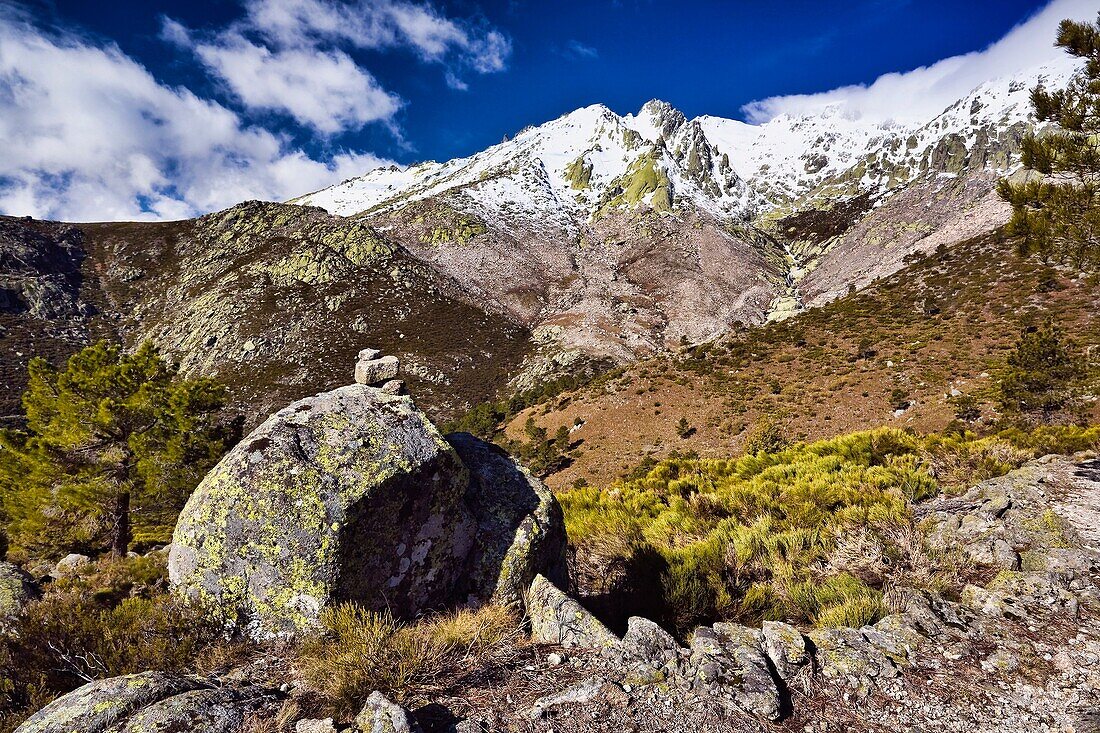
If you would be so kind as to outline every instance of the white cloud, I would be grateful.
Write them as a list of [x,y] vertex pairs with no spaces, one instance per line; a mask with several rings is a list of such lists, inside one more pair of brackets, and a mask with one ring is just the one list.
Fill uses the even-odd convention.
[[249,198],[282,200],[364,172],[385,162],[370,154],[343,153],[320,161],[291,146],[286,138],[244,123],[233,111],[183,89],[163,86],[145,68],[112,45],[103,46],[70,34],[43,31],[13,13],[0,11],[0,138],[5,144],[0,160],[0,212],[81,221],[186,217],[226,207]]
[[361,68],[344,52],[293,48],[273,51],[236,34],[231,34],[214,43],[197,43],[193,49],[205,66],[224,81],[242,103],[251,108],[284,111],[300,123],[327,134],[359,128],[368,123],[389,120],[401,106],[400,99],[384,90],[370,73]]
[[568,57],[576,59],[593,59],[598,58],[599,54],[596,48],[586,45],[574,39],[569,41],[566,45],[563,53]]
[[193,33],[174,20],[164,19],[161,37],[193,51],[212,74],[222,80],[241,102],[250,108],[282,112],[322,133],[331,134],[390,119],[400,107],[400,100],[380,86],[376,79],[349,56],[347,50],[407,48],[423,61],[445,65],[445,81],[452,90],[468,89],[458,70],[490,73],[503,70],[512,49],[509,41],[500,31],[446,17],[431,5],[392,0],[246,0],[244,18],[217,33]]
[[248,24],[270,41],[286,47],[314,47],[318,42],[345,43],[363,49],[409,48],[425,62],[445,62],[451,57],[481,73],[503,71],[511,51],[511,43],[500,31],[446,17],[429,3],[420,4],[396,0],[248,0],[246,7]]
[[843,104],[848,115],[883,122],[893,119],[907,122],[929,119],[985,81],[1005,76],[1049,62],[1063,61],[1066,54],[1053,45],[1058,23],[1065,18],[1087,21],[1095,20],[1097,11],[1096,0],[1054,0],[986,49],[945,59],[931,65],[906,72],[883,75],[869,85],[853,85],[815,94],[779,96],[751,102],[741,109],[750,123],[761,123],[782,114],[798,115],[812,113],[830,104]]

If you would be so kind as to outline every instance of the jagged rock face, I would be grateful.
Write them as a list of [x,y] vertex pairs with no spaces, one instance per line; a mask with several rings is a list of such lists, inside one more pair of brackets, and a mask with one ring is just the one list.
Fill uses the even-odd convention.
[[454,436],[458,454],[409,398],[364,385],[352,385],[296,402],[272,416],[235,447],[201,482],[179,517],[169,558],[170,579],[179,592],[210,607],[228,623],[244,627],[255,637],[292,634],[316,624],[322,610],[336,602],[352,602],[407,618],[426,611],[461,603],[518,602],[525,583],[537,573],[563,574],[565,537],[561,509],[546,489],[511,460],[471,436]]
[[[282,404],[341,382],[335,367],[354,354],[354,344],[369,340],[402,358],[415,391],[434,415],[454,417],[507,383],[525,388],[591,361],[627,362],[680,344],[718,338],[739,324],[756,324],[826,302],[901,268],[909,256],[952,244],[1002,225],[1009,209],[993,194],[994,181],[1015,166],[1021,137],[1033,127],[1027,90],[1041,80],[1054,88],[1066,80],[1074,67],[1058,64],[987,82],[931,119],[870,123],[840,106],[756,125],[714,117],[691,119],[656,99],[634,114],[621,116],[600,105],[577,110],[465,159],[381,169],[296,200],[351,219],[328,215],[316,208],[250,202],[193,221],[155,224],[99,224],[70,229],[7,219],[0,237],[33,243],[40,236],[68,242],[42,265],[59,284],[71,285],[70,273],[82,274],[82,302],[93,302],[103,315],[89,322],[78,302],[74,324],[134,342],[151,337],[182,364],[184,374],[220,377],[252,419]],[[18,315],[0,309],[0,323],[12,335],[0,341],[2,375],[18,387],[29,353],[64,354],[90,334],[56,344],[29,309]],[[72,308],[54,296],[16,294],[0,244],[0,287],[5,308]],[[825,218],[834,220],[827,238],[815,227]],[[2,396],[15,408],[16,389]]]
[[20,733],[169,733],[182,730],[210,733],[238,733],[248,712],[273,715],[277,694],[257,688],[220,688],[214,681],[194,676],[177,676],[159,672],[144,672],[91,682],[45,706],[16,729]]
[[[425,243],[417,222],[442,203],[430,198],[395,212],[376,215],[370,220],[410,251],[457,282],[463,282],[491,307],[534,331],[551,332],[555,349],[623,362],[679,345],[682,340],[702,341],[727,332],[735,323],[760,323],[770,303],[782,289],[781,258],[779,247],[758,232],[725,225],[706,213],[688,210],[662,216],[652,211],[612,211],[573,229],[533,230],[521,216],[503,223],[485,216],[484,232],[466,241]],[[465,192],[446,197],[446,208],[471,205]]]
[[74,226],[0,216],[0,381],[6,388],[0,395],[0,415],[7,415],[16,411],[20,394],[26,382],[26,364],[32,356],[62,358],[89,338],[88,321],[94,310],[86,297],[82,268],[86,255],[84,234]]
[[[0,342],[2,374],[15,389],[23,383],[27,358],[42,354],[57,362],[99,333],[133,345],[150,338],[179,363],[185,376],[212,376],[229,385],[235,407],[246,414],[250,426],[291,401],[344,383],[344,367],[364,343],[376,344],[403,360],[408,381],[434,415],[453,416],[493,394],[528,351],[526,330],[513,321],[480,308],[460,287],[369,227],[305,207],[248,202],[223,212],[183,222],[63,225],[0,218],[0,222],[29,242],[38,229],[68,230],[86,254],[79,262],[81,303],[92,302],[99,313],[78,319],[83,330],[57,349],[45,348],[43,336],[64,326],[65,320],[44,322],[28,314],[0,313],[0,322],[9,332]],[[2,396],[14,406],[19,391],[13,389]]]

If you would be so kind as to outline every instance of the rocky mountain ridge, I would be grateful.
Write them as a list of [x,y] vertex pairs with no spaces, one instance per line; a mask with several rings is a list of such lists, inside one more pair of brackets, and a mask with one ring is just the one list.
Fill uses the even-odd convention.
[[[0,304],[2,363],[14,405],[29,355],[63,356],[74,345],[101,334],[131,342],[152,338],[181,363],[184,372],[226,379],[256,418],[278,403],[333,386],[332,364],[349,357],[364,338],[401,356],[432,414],[452,416],[503,388],[522,390],[596,364],[632,362],[825,304],[899,270],[914,258],[994,229],[1007,219],[1008,207],[994,194],[996,179],[1012,170],[1021,137],[1030,129],[1028,89],[1040,81],[1056,86],[1074,69],[1068,62],[985,83],[930,121],[867,123],[834,105],[812,115],[781,116],[759,127],[713,117],[689,119],[666,103],[651,101],[634,115],[620,116],[599,105],[575,111],[467,159],[377,171],[297,200],[297,205],[250,203],[184,222],[63,225],[10,218],[0,228],[0,288],[8,294]],[[45,235],[65,258],[28,259],[23,255]],[[62,320],[44,321],[42,307],[70,300]]]

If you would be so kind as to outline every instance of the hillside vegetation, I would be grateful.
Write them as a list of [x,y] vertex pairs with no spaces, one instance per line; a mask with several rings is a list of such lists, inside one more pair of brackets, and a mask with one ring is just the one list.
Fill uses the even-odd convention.
[[503,437],[518,442],[529,441],[528,420],[551,437],[563,426],[571,430],[567,457],[546,480],[554,487],[608,483],[644,460],[656,460],[674,450],[692,450],[707,458],[738,453],[757,423],[769,421],[791,439],[816,439],[885,425],[925,432],[943,430],[961,415],[973,429],[987,430],[998,420],[995,387],[1007,355],[1024,329],[1053,320],[1073,343],[1074,356],[1085,363],[1084,418],[1096,415],[1097,362],[1090,357],[1100,342],[1100,300],[1097,276],[1059,268],[1017,255],[1014,244],[995,232],[919,258],[898,273],[828,305],[784,320],[605,373],[581,388],[542,398],[527,408],[506,415]]
[[892,587],[918,588],[952,595],[983,569],[931,547],[910,508],[913,503],[1002,474],[1038,454],[1089,449],[1100,445],[1100,428],[1045,428],[980,438],[969,432],[921,437],[894,429],[886,428],[730,458],[704,459],[675,455],[602,488],[582,487],[559,492],[570,540],[575,552],[575,581],[581,593],[609,619],[623,623],[628,615],[647,613],[685,635],[699,623],[732,617],[749,624],[778,619],[830,627],[868,625],[889,612],[883,594]]

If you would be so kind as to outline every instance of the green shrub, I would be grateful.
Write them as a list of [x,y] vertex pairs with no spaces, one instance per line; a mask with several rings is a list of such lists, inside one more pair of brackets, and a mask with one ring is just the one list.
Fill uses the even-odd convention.
[[17,621],[0,636],[0,665],[7,673],[0,683],[0,731],[9,728],[53,698],[91,680],[148,670],[182,673],[224,671],[250,652],[248,644],[225,641],[222,628],[209,622],[201,610],[165,593],[166,576],[164,557],[107,559],[93,564],[74,577],[61,579],[47,586],[42,598],[29,604]]
[[[752,452],[735,459],[700,459],[695,455],[673,454],[661,462],[650,457],[623,479],[603,489],[586,486],[559,493],[575,558],[577,590],[597,607],[619,607],[615,620],[631,614],[630,603],[646,602],[669,627],[684,635],[697,623],[728,617],[751,623],[768,618],[829,625],[850,621],[871,622],[883,614],[882,586],[888,579],[943,592],[962,583],[967,571],[965,560],[931,548],[913,519],[909,505],[944,491],[951,492],[1006,472],[1039,453],[1080,450],[1100,445],[1100,428],[1046,427],[1029,432],[1014,430],[983,438],[969,431],[923,437],[893,429],[872,430],[806,444]],[[617,567],[641,568],[634,583],[620,583],[631,595],[612,604],[606,597],[615,589],[607,581]]]

